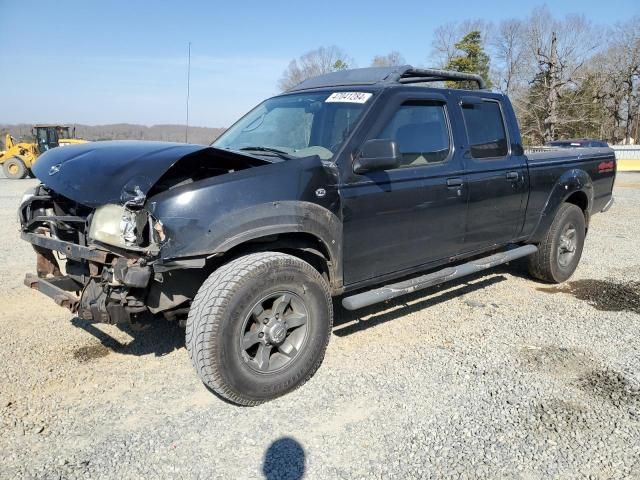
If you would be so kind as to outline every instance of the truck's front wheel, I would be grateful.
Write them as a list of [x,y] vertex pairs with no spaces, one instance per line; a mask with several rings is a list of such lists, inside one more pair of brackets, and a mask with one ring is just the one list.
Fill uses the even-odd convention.
[[561,283],[568,279],[575,271],[581,258],[586,232],[584,214],[580,208],[573,204],[565,203],[560,206],[552,223],[545,236],[538,246],[538,251],[529,257],[529,270],[531,275],[538,279],[553,283]]
[[186,328],[186,344],[191,360],[203,382],[220,396],[236,404],[255,405],[287,393],[306,382],[316,371],[323,359],[332,328],[332,305],[328,286],[317,270],[307,263],[293,256],[275,252],[265,252],[246,255],[230,262],[213,272],[198,291],[190,310]]

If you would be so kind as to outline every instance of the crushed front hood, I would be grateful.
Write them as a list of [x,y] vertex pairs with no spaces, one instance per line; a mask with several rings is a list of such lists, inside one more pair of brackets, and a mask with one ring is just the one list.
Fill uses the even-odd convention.
[[131,141],[106,141],[60,147],[50,150],[39,157],[33,168],[33,172],[39,180],[54,191],[72,200],[90,207],[95,207],[110,203],[124,203],[136,198],[144,200],[144,197],[158,180],[178,161],[188,155],[205,150],[217,151],[227,156],[231,153],[208,146],[163,142]]

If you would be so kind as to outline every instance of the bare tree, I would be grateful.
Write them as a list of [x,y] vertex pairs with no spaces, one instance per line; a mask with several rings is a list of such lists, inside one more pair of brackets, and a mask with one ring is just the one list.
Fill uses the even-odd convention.
[[552,31],[549,48],[546,51],[538,48],[537,53],[540,68],[545,73],[544,77],[547,94],[546,99],[547,108],[546,115],[544,119],[544,141],[550,141],[555,139],[555,126],[558,122],[557,111],[559,96],[559,90],[561,86],[560,74],[562,67],[558,60],[557,37],[556,31]]
[[618,24],[608,32],[609,45],[603,52],[593,57],[588,66],[593,75],[598,81],[598,92],[597,101],[601,103],[607,114],[605,121],[608,138],[614,143],[622,141],[629,144],[632,137],[637,136],[633,129],[638,120],[640,97],[640,17],[634,17],[624,23]]
[[371,66],[376,67],[395,66],[404,65],[406,62],[403,56],[397,51],[393,51],[385,55],[376,55],[371,62]]
[[[628,145],[632,137],[632,128],[635,117],[637,123],[640,113],[640,17],[636,16],[623,24],[617,24],[613,38],[616,38],[615,52],[615,63],[618,67],[618,74],[622,88],[624,103],[622,107],[623,112],[620,116],[624,122],[624,140]],[[635,138],[636,143],[639,138]]]
[[430,59],[432,66],[439,68],[443,68],[450,63],[455,56],[460,54],[459,50],[455,46],[460,40],[472,31],[479,31],[483,33],[483,45],[487,36],[491,30],[491,24],[480,19],[474,20],[467,20],[460,22],[449,22],[438,27],[434,30],[432,44]]
[[527,74],[527,68],[525,60],[526,48],[525,36],[526,28],[523,22],[517,19],[508,19],[499,23],[489,43],[491,47],[494,83],[504,94],[511,95],[522,82],[523,76]]
[[605,110],[606,116],[603,120],[603,135],[613,143],[618,143],[623,136],[624,110],[625,99],[624,76],[620,74],[620,60],[624,46],[614,43],[603,52],[593,57],[587,67],[598,83],[598,91],[595,99]]
[[572,15],[560,21],[553,18],[546,7],[534,9],[527,23],[528,27],[526,38],[530,61],[538,66],[535,81],[539,82],[543,95],[538,96],[542,103],[535,106],[544,110],[543,129],[542,136],[545,142],[551,141],[556,138],[556,127],[560,123],[573,119],[560,117],[559,103],[564,88],[570,85],[576,86],[582,68],[585,62],[594,52],[598,44],[598,39],[590,23],[582,16]]
[[447,23],[436,28],[433,33],[431,57],[435,67],[443,67],[449,63],[456,53],[455,43],[459,40],[456,25],[455,23]]
[[314,76],[338,70],[349,68],[353,66],[353,60],[341,49],[335,46],[321,47],[310,51],[291,61],[279,80],[278,85],[281,90],[287,90],[307,79]]

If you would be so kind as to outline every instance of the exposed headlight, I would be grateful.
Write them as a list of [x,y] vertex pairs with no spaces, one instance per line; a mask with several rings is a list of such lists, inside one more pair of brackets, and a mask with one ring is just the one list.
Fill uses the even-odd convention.
[[26,202],[30,199],[35,196],[36,190],[36,188],[31,188],[24,192],[24,193],[21,200],[20,205],[24,204]]
[[20,206],[18,210],[18,221],[21,225],[27,222],[27,218],[23,218],[23,215],[25,215],[23,207],[30,199],[34,197],[36,192],[36,188],[32,188],[25,191],[21,199]]
[[111,245],[125,248],[128,247],[139,246],[143,238],[143,231],[147,222],[147,214],[144,212],[138,212],[132,211],[123,206],[119,205],[108,204],[97,208],[94,212],[89,231],[89,238]]

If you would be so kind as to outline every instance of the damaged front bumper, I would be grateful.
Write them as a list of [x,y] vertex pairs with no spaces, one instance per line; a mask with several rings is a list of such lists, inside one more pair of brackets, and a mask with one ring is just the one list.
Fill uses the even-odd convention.
[[[139,257],[127,258],[115,254],[111,251],[94,246],[83,246],[50,237],[43,234],[23,232],[20,237],[32,244],[37,254],[37,275],[27,274],[24,281],[25,285],[37,290],[53,299],[59,305],[65,307],[83,319],[106,323],[123,323],[130,322],[133,315],[146,311],[144,297],[153,272],[151,266],[145,264],[145,260]],[[62,275],[53,251],[62,254],[75,265],[87,265],[86,269],[76,270],[68,268],[67,275]]]
[[[142,316],[160,314],[173,319],[183,315],[207,274],[203,268],[211,254],[187,256],[161,255],[161,248],[172,241],[165,234],[162,222],[144,208],[130,212],[127,206],[117,206],[108,211],[109,205],[93,207],[81,204],[61,195],[42,184],[25,194],[18,211],[22,239],[30,243],[37,254],[37,274],[26,275],[25,284],[42,292],[83,319],[107,323],[137,322]],[[114,235],[123,234],[123,242],[114,241]],[[126,221],[125,216],[134,218],[131,222]],[[123,221],[126,228],[120,232]],[[135,239],[129,238],[129,234],[135,234]]]
[[[77,293],[78,284],[72,279],[66,276],[52,277],[48,279],[41,278],[33,274],[27,273],[24,280],[24,284],[28,287],[39,291],[54,300],[57,305],[68,308],[71,312],[76,313],[78,309],[78,305],[80,299]],[[74,294],[69,292],[76,292]]]
[[99,249],[96,247],[86,247],[69,242],[60,240],[41,234],[22,232],[21,238],[35,246],[50,251],[57,251],[65,255],[70,258],[78,260],[82,259],[106,264],[107,260],[108,251]]

